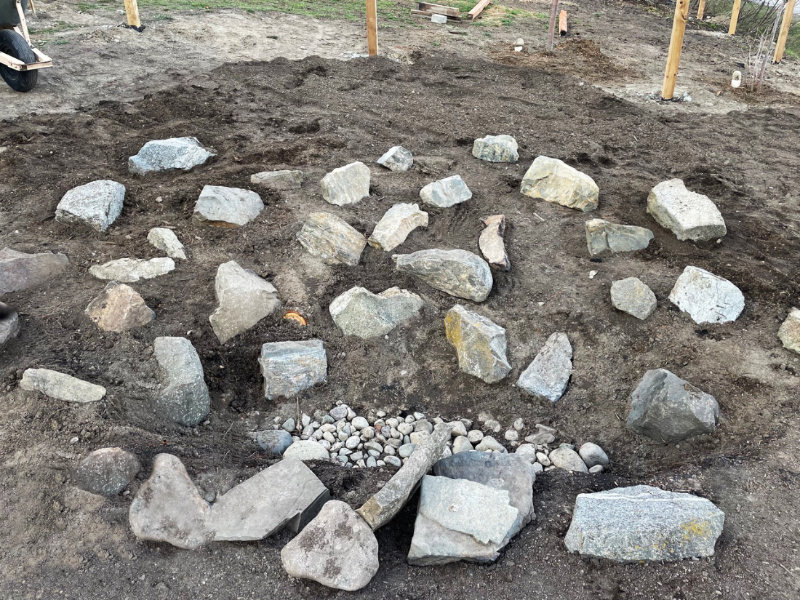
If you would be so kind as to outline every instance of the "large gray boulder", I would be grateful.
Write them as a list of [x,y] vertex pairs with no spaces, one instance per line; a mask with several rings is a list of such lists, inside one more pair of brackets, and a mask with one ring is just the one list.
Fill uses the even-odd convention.
[[390,149],[375,162],[389,169],[394,172],[404,172],[409,170],[413,165],[413,156],[411,152],[401,146],[395,146]]
[[133,283],[143,279],[151,279],[168,273],[174,270],[175,264],[173,258],[163,257],[148,259],[142,259],[124,258],[112,260],[100,265],[94,265],[89,268],[89,273],[98,279],[115,281],[125,283]]
[[208,415],[210,407],[210,396],[204,377],[203,367],[197,352],[188,339],[181,337],[157,337],[154,341],[154,355],[161,371],[162,385],[156,400],[156,406],[173,421],[186,426],[195,426]]
[[283,567],[290,576],[315,581],[327,587],[348,591],[355,591],[367,586],[379,569],[378,542],[369,526],[346,503],[336,500],[332,500],[324,504],[318,515],[292,540],[281,551],[281,560]]
[[778,331],[778,336],[780,340],[785,348],[800,354],[800,309],[792,308],[787,317],[781,325]]
[[720,212],[716,206],[707,196],[689,191],[681,179],[672,179],[658,184],[651,191],[647,200],[647,212],[663,227],[673,232],[679,240],[704,241],[721,238],[727,234],[725,222]]
[[472,197],[472,193],[462,178],[458,175],[454,175],[428,184],[422,188],[419,194],[423,202],[437,207],[444,208],[450,207],[468,200]]
[[571,524],[565,538],[567,550],[585,555],[619,561],[671,561],[691,558],[713,556],[716,541],[723,529],[724,513],[708,500],[690,494],[665,491],[651,486],[640,485],[592,493],[584,493],[577,496]]
[[560,160],[543,156],[538,156],[524,175],[521,186],[521,193],[532,198],[543,200],[586,212],[596,209],[598,205],[599,189],[597,185],[591,177],[566,164]]
[[631,397],[631,409],[627,418],[627,426],[638,434],[646,436],[657,441],[675,443],[694,436],[713,432],[717,427],[719,415],[719,407],[715,398],[665,369],[655,369],[646,372]]
[[214,531],[214,541],[250,541],[263,539],[286,527],[295,533],[303,528],[317,513],[330,496],[326,487],[303,462],[292,458],[287,458],[271,466],[236,486],[218,498],[211,507],[209,527]]
[[202,190],[194,208],[193,216],[196,221],[210,225],[230,228],[243,226],[255,219],[264,209],[263,201],[257,193],[249,190],[221,186],[205,185]]
[[75,471],[75,482],[78,487],[95,494],[111,496],[117,495],[127,487],[141,469],[141,465],[135,455],[118,447],[99,448],[83,458]]
[[697,324],[710,323],[725,323],[735,321],[744,309],[745,299],[739,288],[729,281],[705,270],[694,266],[687,266],[679,277],[669,295],[669,300],[684,312],[688,313]]
[[50,252],[31,254],[16,251],[6,247],[0,250],[0,295],[23,290],[40,285],[51,278],[64,272],[69,263],[67,257],[61,253],[55,254]]
[[334,321],[344,334],[367,339],[384,335],[399,325],[418,315],[424,303],[421,297],[411,292],[394,287],[377,295],[362,287],[353,287],[335,298],[330,304],[329,311]]
[[279,397],[291,398],[302,391],[325,381],[327,377],[327,356],[321,340],[307,340],[265,343],[262,347],[259,362],[264,380],[265,398],[272,400]]
[[481,219],[485,227],[479,237],[479,248],[484,257],[491,266],[506,271],[510,270],[510,262],[505,249],[504,238],[506,223],[504,215],[493,215]]
[[105,232],[121,213],[125,194],[125,187],[120,183],[109,180],[98,180],[73,188],[65,193],[57,206],[55,217],[57,221],[67,223],[83,223],[100,232]]
[[479,378],[488,383],[495,383],[506,377],[511,369],[506,354],[507,343],[505,329],[483,316],[468,310],[460,305],[455,305],[448,312],[445,318],[446,339],[456,348],[460,370]]
[[397,271],[410,273],[416,276],[432,287],[456,297],[481,302],[487,298],[493,286],[493,279],[489,265],[482,259],[473,253],[463,250],[452,250],[430,249],[407,254],[393,255]]
[[314,212],[309,215],[297,237],[301,245],[311,254],[319,258],[327,264],[344,264],[350,266],[357,265],[366,243],[364,236],[340,218],[332,214],[321,212]]
[[645,249],[654,236],[651,230],[642,227],[616,224],[602,219],[592,219],[584,223],[588,249],[591,256],[596,256],[606,252],[616,253],[621,252],[630,252]]
[[655,295],[649,287],[636,277],[631,277],[612,282],[610,290],[611,300],[614,307],[639,319],[644,320],[651,316],[656,309],[657,305],[657,300]]
[[149,230],[147,238],[149,243],[166,254],[169,258],[185,260],[186,256],[184,247],[175,234],[171,229],[160,227],[156,227]]
[[252,271],[243,268],[233,260],[219,266],[215,280],[215,291],[218,307],[209,318],[212,328],[220,343],[224,343],[239,334],[253,327],[261,320],[273,312],[280,304],[276,290],[273,285],[261,278]]
[[532,395],[542,397],[554,402],[560,399],[566,390],[572,370],[572,347],[566,334],[561,332],[557,332],[552,334],[534,359],[518,379],[516,385]]
[[355,162],[345,166],[337,168],[325,175],[320,182],[324,199],[332,205],[343,206],[356,203],[369,196],[370,178],[370,170],[363,162]]
[[488,135],[483,138],[475,139],[473,144],[472,155],[477,158],[490,162],[502,162],[511,163],[516,162],[519,158],[518,149],[518,145],[515,139],[509,135]]
[[96,402],[102,399],[106,394],[105,388],[59,372],[47,369],[29,368],[24,371],[20,384],[20,388],[26,391],[33,391],[42,393],[51,398],[69,402],[83,403]]
[[128,168],[131,173],[140,175],[171,170],[179,170],[188,171],[195,167],[204,163],[215,154],[202,147],[197,139],[193,137],[180,137],[161,140],[152,140],[147,142],[136,155],[129,158]]
[[418,227],[427,227],[429,222],[428,213],[421,210],[417,204],[400,203],[394,205],[385,213],[376,226],[368,240],[371,246],[388,251],[392,250],[404,242],[409,234]]
[[145,325],[155,319],[155,314],[146,304],[143,298],[132,288],[125,284],[111,281],[97,297],[92,300],[85,310],[88,317],[102,330],[106,331],[121,332]]

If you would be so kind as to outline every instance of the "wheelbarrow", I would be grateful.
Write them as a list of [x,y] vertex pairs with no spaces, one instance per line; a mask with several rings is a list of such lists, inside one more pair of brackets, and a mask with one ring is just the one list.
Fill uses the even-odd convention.
[[28,29],[24,13],[29,4],[29,0],[0,0],[0,76],[14,90],[20,92],[28,92],[37,84],[39,69],[52,67],[52,59],[31,45]]

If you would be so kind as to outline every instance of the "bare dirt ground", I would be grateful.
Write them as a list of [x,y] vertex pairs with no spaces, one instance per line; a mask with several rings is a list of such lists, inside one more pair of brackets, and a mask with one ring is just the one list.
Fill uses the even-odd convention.
[[[791,306],[800,303],[797,140],[800,133],[800,108],[788,82],[797,81],[796,61],[774,68],[769,103],[730,93],[725,82],[741,49],[738,40],[689,33],[679,91],[690,90],[693,102],[662,104],[646,98],[659,89],[670,20],[637,3],[582,3],[567,6],[578,23],[552,56],[509,52],[516,36],[540,46],[546,26],[539,21],[460,35],[429,26],[382,30],[382,49],[392,58],[337,60],[364,50],[360,24],[234,13],[182,14],[139,33],[115,27],[119,14],[79,15],[69,3],[39,9],[79,24],[45,48],[59,62],[33,94],[23,97],[1,88],[0,229],[3,244],[22,251],[60,250],[70,258],[69,272],[49,285],[3,297],[20,311],[23,333],[0,350],[0,593],[4,598],[368,598],[619,599],[796,598],[800,595],[798,417],[800,358],[781,348],[775,332]],[[414,503],[379,533],[381,569],[368,588],[351,595],[288,579],[279,564],[284,535],[260,543],[216,544],[196,553],[134,540],[127,523],[129,496],[107,499],[79,491],[70,481],[76,460],[97,447],[118,445],[138,453],[147,477],[155,453],[178,454],[202,489],[218,493],[268,464],[245,433],[263,420],[295,413],[296,405],[264,400],[256,358],[263,342],[314,337],[324,338],[330,359],[328,383],[301,396],[300,410],[329,409],[338,398],[360,409],[420,410],[447,418],[491,412],[506,426],[517,417],[558,427],[560,442],[596,441],[610,453],[612,470],[594,477],[551,471],[537,480],[534,497],[537,516],[494,565],[415,568],[404,562],[414,522]],[[329,209],[316,182],[326,171],[357,159],[369,164],[396,143],[439,166],[398,175],[374,167],[371,199],[335,212],[367,234],[392,203],[417,201],[419,187],[441,175],[461,173],[476,196],[457,208],[431,211],[431,226],[410,236],[402,252],[434,247],[476,249],[481,216],[504,211],[510,223],[507,241],[513,270],[497,276],[493,294],[477,310],[507,328],[513,373],[492,387],[459,372],[455,354],[444,338],[442,319],[455,300],[393,270],[390,255],[367,247],[358,268],[319,266],[293,239],[308,211]],[[714,558],[668,564],[616,564],[569,555],[562,545],[576,493],[644,482],[708,497],[727,513]],[[168,275],[134,285],[158,315],[153,323],[124,335],[101,333],[82,312],[104,284],[88,275],[88,266],[115,258],[159,255],[144,239],[150,226],[172,225],[191,257]],[[583,231],[585,215],[519,195],[521,175],[539,153],[560,158],[593,176],[602,191],[597,217],[652,228],[657,236],[646,251],[589,261]],[[715,435],[675,446],[658,445],[633,435],[623,427],[629,395],[645,370],[664,366],[717,397],[723,422]],[[199,351],[213,398],[209,423],[192,430],[168,425],[156,418],[149,403],[157,380],[149,349],[157,335],[186,335]],[[222,347],[209,327],[216,266],[232,258],[273,282],[286,306],[308,314],[311,327],[300,329],[274,315]],[[257,221],[240,230],[209,229],[192,224],[191,210],[204,183],[248,188],[250,173],[288,167],[303,169],[308,177],[300,192],[264,197],[268,207]],[[420,320],[370,343],[342,336],[326,312],[331,299],[355,284],[377,292],[397,284],[423,295],[427,303]],[[681,243],[645,215],[645,198],[652,185],[673,176],[715,200],[730,230],[720,244]],[[734,324],[699,327],[667,301],[670,286],[688,263],[732,280],[746,295],[746,310]],[[53,221],[56,203],[67,189],[100,177],[115,179],[128,187],[123,214],[105,236]],[[552,331],[567,331],[575,349],[575,369],[567,394],[556,405],[531,399],[511,385]],[[139,178],[127,173],[127,159],[147,140],[192,134],[219,153],[215,161],[191,172]],[[110,391],[101,406],[67,406],[16,390],[23,369],[36,366],[53,368],[102,384]],[[659,299],[659,311],[643,323],[614,311],[607,298],[610,281],[633,275],[649,283]],[[354,472],[319,463],[312,468],[339,498],[358,506],[391,472],[379,469]],[[493,166],[470,157],[472,140],[489,133],[512,133],[520,144],[520,163]]]

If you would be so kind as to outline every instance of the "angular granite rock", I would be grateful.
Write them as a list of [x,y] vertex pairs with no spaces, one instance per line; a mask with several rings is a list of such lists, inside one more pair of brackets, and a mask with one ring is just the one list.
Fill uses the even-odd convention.
[[596,256],[608,251],[612,253],[636,251],[647,248],[654,236],[651,230],[642,227],[616,224],[602,219],[592,219],[584,223],[588,249],[590,256]]
[[560,399],[566,390],[572,369],[572,347],[566,334],[558,331],[550,336],[541,350],[523,373],[519,377],[517,385],[532,395],[546,398],[554,403]]
[[129,158],[128,168],[131,173],[140,175],[171,170],[179,170],[188,171],[195,167],[205,163],[209,158],[216,155],[203,147],[195,137],[181,137],[161,140],[152,140],[147,142],[136,155]]
[[276,289],[268,282],[261,278],[252,271],[243,268],[233,260],[219,265],[215,280],[215,291],[218,307],[209,318],[212,328],[220,343],[224,343],[239,334],[253,327],[261,320],[273,312],[280,304]]
[[649,287],[636,277],[630,277],[625,279],[612,282],[610,290],[611,300],[614,307],[643,321],[653,314],[657,306],[657,301],[655,295]]
[[166,254],[169,258],[185,260],[186,256],[183,244],[179,240],[174,232],[167,228],[157,227],[149,230],[147,238],[149,243]]
[[135,455],[118,447],[99,448],[92,452],[82,460],[75,471],[75,480],[78,487],[95,494],[113,496],[122,492],[130,483],[141,469],[141,465]]
[[292,540],[281,551],[281,560],[283,567],[290,576],[314,581],[331,588],[349,591],[356,591],[366,586],[378,571],[378,543],[373,532],[348,504],[337,500],[332,500],[324,504],[318,515]]
[[473,144],[472,155],[477,158],[490,162],[502,162],[511,163],[515,162],[519,159],[517,142],[512,136],[506,135],[489,135],[482,138],[476,139]]
[[300,189],[304,179],[304,173],[300,170],[279,170],[275,171],[266,171],[253,174],[250,179],[251,184],[260,186],[273,191],[286,191]]
[[331,204],[342,206],[356,203],[369,196],[370,178],[370,169],[363,162],[355,162],[345,166],[337,168],[325,175],[320,182],[325,200]]
[[493,267],[506,271],[510,270],[510,262],[506,252],[503,238],[506,226],[505,215],[491,215],[481,220],[485,227],[479,237],[479,247],[486,261]]
[[0,295],[23,290],[40,285],[49,279],[63,272],[69,264],[67,257],[61,253],[55,254],[49,252],[33,254],[28,254],[5,247],[0,252]]
[[684,312],[688,313],[697,324],[710,323],[725,323],[735,321],[743,311],[745,302],[742,292],[732,283],[703,269],[692,266],[687,266],[679,277],[669,295],[669,300]]
[[212,541],[215,533],[208,526],[210,511],[208,503],[203,500],[180,460],[175,456],[168,454],[158,454],[154,459],[152,475],[139,489],[129,508],[129,523],[134,534],[138,539],[169,543],[179,548],[196,549]]
[[723,529],[724,513],[708,500],[690,494],[670,492],[649,486],[638,485],[577,496],[571,524],[565,538],[565,545],[569,551],[616,561],[670,561],[713,555],[716,541]]
[[800,354],[800,309],[792,308],[787,317],[778,330],[778,336],[780,340],[785,348]]
[[258,217],[264,208],[263,201],[257,193],[249,190],[221,186],[205,185],[202,190],[194,208],[193,218],[198,222],[214,226],[233,228],[243,226]]
[[631,409],[627,418],[627,426],[635,432],[660,442],[677,443],[685,439],[698,435],[712,433],[717,427],[719,416],[719,407],[715,398],[665,369],[655,369],[646,372],[631,397]]
[[430,249],[407,254],[399,254],[392,257],[396,264],[396,271],[412,273],[432,287],[456,297],[482,302],[488,297],[493,285],[493,280],[490,267],[485,261],[475,254],[464,250],[452,250]]
[[366,245],[366,240],[364,236],[340,218],[332,214],[321,212],[314,212],[309,215],[297,237],[301,245],[312,255],[318,257],[328,264],[344,264],[350,266],[356,266],[360,259],[361,253]]
[[399,203],[392,206],[383,216],[376,226],[368,240],[371,246],[388,251],[392,250],[404,242],[409,234],[418,227],[427,227],[429,222],[428,213],[420,210],[418,204]]
[[727,231],[723,217],[717,207],[707,196],[689,191],[681,179],[672,179],[658,184],[651,191],[647,200],[647,212],[663,227],[673,232],[679,240],[704,241],[721,238],[726,235]]
[[326,487],[303,462],[292,458],[287,458],[261,471],[218,498],[211,507],[209,527],[214,531],[214,541],[250,541],[263,539],[286,527],[296,533],[312,519],[330,496]]
[[121,332],[145,325],[155,319],[155,314],[146,304],[143,298],[132,288],[125,284],[112,281],[108,283],[99,296],[92,300],[85,310],[89,318],[102,330],[106,331]]
[[394,172],[404,172],[409,170],[413,165],[413,156],[411,152],[401,146],[395,146],[390,149],[375,162],[389,169]]
[[120,183],[109,180],[98,180],[73,188],[65,193],[57,206],[55,219],[60,222],[69,223],[83,223],[100,232],[105,232],[121,213],[125,194],[125,187]]
[[344,334],[366,339],[385,335],[399,325],[417,315],[424,304],[422,298],[411,292],[394,287],[377,294],[373,293],[362,287],[353,287],[334,299],[330,305],[329,311],[334,321]]
[[506,356],[507,341],[505,329],[479,314],[472,312],[457,304],[449,310],[445,318],[446,339],[456,348],[460,370],[479,378],[488,383],[494,383],[501,380],[507,376],[511,368]]
[[133,283],[143,279],[149,279],[166,274],[174,270],[175,264],[173,258],[163,257],[148,259],[123,258],[109,261],[101,265],[93,265],[89,270],[90,274],[99,279],[127,283]]
[[591,177],[573,168],[560,160],[542,156],[538,156],[524,175],[521,186],[521,193],[532,198],[541,199],[586,212],[596,209],[598,205],[599,189],[597,185]]
[[441,208],[451,207],[455,205],[466,201],[472,198],[472,193],[467,186],[463,179],[458,175],[454,175],[428,184],[422,188],[419,194],[423,202]]
[[262,347],[259,362],[264,380],[265,397],[271,400],[281,397],[291,398],[300,392],[317,384],[325,382],[327,377],[327,356],[321,340],[308,340],[265,343]]
[[162,386],[158,394],[156,402],[157,407],[173,421],[186,426],[194,426],[201,422],[208,414],[210,407],[210,397],[204,378],[203,366],[195,349],[188,339],[180,337],[157,337],[154,341],[154,355],[161,370]]
[[40,392],[51,398],[69,402],[83,403],[96,402],[102,399],[106,394],[105,388],[53,370],[30,368],[24,371],[19,385],[22,390]]

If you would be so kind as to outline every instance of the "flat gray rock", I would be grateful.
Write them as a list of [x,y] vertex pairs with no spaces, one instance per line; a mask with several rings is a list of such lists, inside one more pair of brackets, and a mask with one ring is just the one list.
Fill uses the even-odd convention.
[[409,170],[414,165],[413,156],[411,152],[401,146],[395,146],[390,149],[375,162],[389,169],[394,172],[404,172]]
[[250,329],[276,309],[280,304],[276,290],[273,285],[256,275],[253,271],[245,269],[233,260],[219,266],[215,280],[215,291],[218,307],[209,318],[212,328],[220,343],[224,343],[239,334]]
[[291,458],[287,458],[267,468],[234,487],[215,501],[211,508],[209,527],[214,531],[214,541],[250,541],[263,539],[286,527],[296,533],[311,520],[330,496],[326,487],[302,461]]
[[472,155],[476,158],[490,162],[502,162],[511,163],[516,162],[519,158],[518,149],[518,145],[515,139],[509,135],[489,135],[482,138],[476,139],[473,144]]
[[136,155],[129,158],[128,168],[131,173],[141,175],[172,170],[180,170],[187,171],[204,163],[215,154],[201,146],[198,140],[193,137],[181,137],[161,140],[152,140],[147,142]]
[[281,397],[289,398],[317,384],[325,382],[327,377],[327,356],[321,340],[307,340],[265,343],[262,347],[259,362],[264,380],[265,397],[271,400]]
[[585,222],[585,230],[589,255],[595,256],[608,252],[614,253],[638,251],[647,248],[654,236],[651,230],[642,227],[617,224],[601,219],[593,219]]
[[366,240],[364,236],[340,218],[332,214],[321,212],[314,212],[309,215],[297,237],[301,245],[311,254],[319,258],[327,264],[344,264],[350,266],[354,266],[358,264],[363,250],[366,245]]
[[281,429],[275,430],[264,430],[255,433],[254,437],[256,441],[268,457],[275,458],[282,456],[287,448],[291,446],[293,442],[292,437],[290,433]]
[[505,249],[504,238],[506,223],[504,215],[493,215],[481,219],[485,227],[479,237],[479,247],[483,256],[491,266],[504,271],[510,270],[510,262]]
[[553,466],[569,471],[588,473],[588,467],[578,453],[566,446],[562,446],[551,451],[548,457]]
[[[784,347],[787,349],[800,354],[800,309],[792,308],[787,317],[778,330],[778,336]],[[3,324],[0,321],[0,330]],[[2,339],[2,335],[0,332],[0,339]]]
[[334,321],[344,334],[367,339],[385,335],[399,325],[418,315],[424,303],[421,297],[411,292],[394,287],[377,295],[362,287],[353,287],[337,297],[330,304],[329,311]]
[[169,543],[174,546],[187,549],[197,549],[213,540],[214,534],[208,525],[210,510],[208,503],[203,500],[180,460],[175,456],[168,454],[160,454],[155,457],[151,476],[138,490],[129,508],[129,523],[134,534],[138,539]]
[[699,324],[708,323],[725,323],[735,321],[744,309],[745,299],[739,288],[729,281],[705,270],[694,266],[687,266],[679,277],[669,295],[669,300],[682,311],[688,313],[692,320]]
[[330,455],[326,449],[319,443],[313,440],[299,440],[292,443],[283,453],[284,459],[290,458],[296,460],[303,461],[330,460]]
[[479,378],[487,383],[495,383],[506,377],[511,369],[506,354],[507,345],[505,329],[483,316],[468,310],[457,304],[449,310],[445,318],[446,338],[456,350],[460,369],[464,372]]
[[472,193],[462,178],[458,175],[454,175],[428,184],[422,188],[419,194],[423,202],[441,208],[447,208],[466,201],[472,198]]
[[672,179],[658,184],[651,191],[647,200],[647,212],[663,227],[673,232],[679,240],[706,241],[720,238],[726,235],[727,231],[723,217],[717,207],[707,196],[689,191],[681,179]]
[[184,247],[172,230],[167,228],[157,227],[149,230],[147,238],[149,243],[166,254],[169,258],[185,260],[186,256]]
[[15,338],[19,333],[21,328],[18,313],[0,302],[0,346]]
[[143,279],[151,279],[168,273],[174,270],[175,264],[173,258],[163,257],[148,259],[123,258],[109,261],[101,265],[94,265],[89,269],[89,273],[98,279],[115,281],[125,283],[133,283]]
[[649,287],[636,277],[630,277],[625,279],[612,282],[610,290],[611,300],[614,307],[639,319],[644,320],[651,316],[656,309],[657,305],[657,301],[655,295]]
[[550,336],[541,350],[523,373],[519,377],[517,385],[532,395],[542,397],[554,402],[560,399],[566,390],[572,370],[572,347],[566,334],[558,331]]
[[155,319],[155,314],[146,304],[143,298],[132,288],[125,284],[112,281],[108,283],[100,295],[93,299],[84,311],[88,317],[102,330],[106,331],[121,332],[145,325]]
[[392,206],[383,216],[376,226],[368,240],[371,246],[388,251],[392,250],[404,242],[409,234],[418,227],[428,227],[429,214],[421,210],[417,204],[400,203]]
[[451,250],[432,249],[419,251],[409,254],[399,254],[392,257],[395,262],[397,271],[410,273],[416,276],[432,287],[456,297],[481,302],[487,298],[493,286],[493,279],[489,265],[476,254],[463,250]]
[[719,416],[719,406],[714,397],[665,369],[655,369],[646,372],[631,397],[631,408],[627,418],[627,426],[635,432],[660,442],[677,443],[685,439],[703,434],[712,433],[717,427]]
[[264,209],[263,202],[258,194],[248,190],[221,186],[205,185],[202,190],[194,208],[193,218],[199,222],[210,225],[230,228],[243,226],[255,219]]
[[571,524],[565,538],[565,545],[570,552],[617,561],[671,561],[691,558],[713,556],[716,541],[723,529],[724,513],[708,500],[686,493],[669,492],[651,486],[639,485],[577,496]]
[[113,496],[122,492],[130,483],[141,469],[141,465],[135,455],[118,447],[100,448],[92,452],[81,461],[75,471],[75,477],[76,485],[82,489],[95,494]]
[[252,175],[250,179],[251,184],[260,186],[273,191],[287,191],[300,189],[304,179],[304,173],[299,170],[278,170],[276,171],[270,171],[260,172]]
[[23,290],[40,285],[51,278],[64,272],[69,264],[67,257],[61,253],[55,254],[49,252],[33,254],[28,254],[5,247],[0,252],[0,295]]
[[318,515],[292,540],[281,551],[281,560],[283,567],[290,576],[315,581],[327,587],[348,591],[356,591],[366,586],[378,571],[378,543],[371,529],[346,503],[336,500],[332,500],[324,504]]
[[125,188],[122,184],[109,180],[98,180],[71,189],[61,199],[57,207],[55,217],[57,221],[67,223],[83,223],[100,232],[105,232],[121,213],[125,194]]
[[19,385],[22,390],[40,392],[51,398],[69,402],[83,403],[96,402],[102,399],[106,394],[105,388],[59,372],[47,369],[29,368],[24,371]]
[[198,424],[208,415],[210,407],[210,398],[204,375],[202,364],[196,350],[188,339],[180,337],[157,337],[154,341],[154,355],[161,370],[162,386],[158,394],[156,402],[157,407],[173,421],[186,426],[193,426]]
[[345,166],[337,168],[325,175],[320,182],[324,199],[331,204],[342,206],[356,203],[369,196],[370,178],[370,169],[363,162],[355,162]]
[[592,178],[560,160],[543,156],[538,156],[524,175],[521,186],[521,193],[532,198],[543,200],[586,212],[596,209],[598,205],[599,188]]

